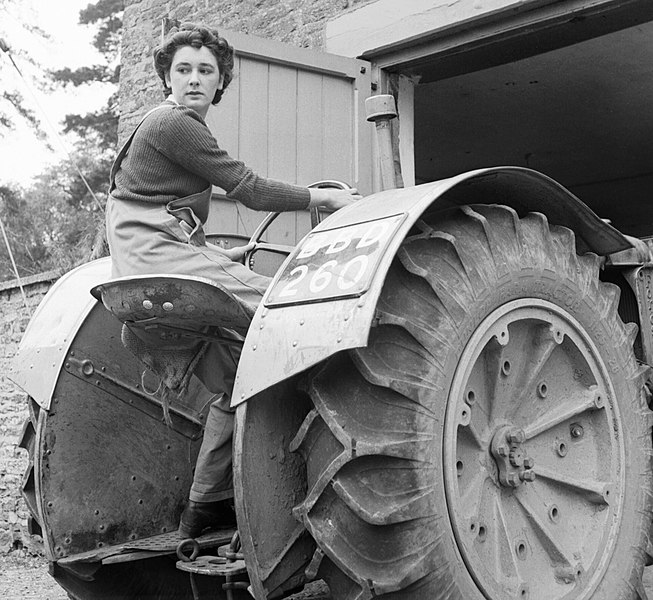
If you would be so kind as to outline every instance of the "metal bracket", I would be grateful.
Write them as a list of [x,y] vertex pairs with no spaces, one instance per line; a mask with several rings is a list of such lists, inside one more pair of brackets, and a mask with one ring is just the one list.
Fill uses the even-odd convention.
[[638,307],[642,347],[643,359],[646,364],[653,366],[653,266],[646,265],[632,270],[625,271],[624,275],[631,287],[635,291]]
[[183,571],[201,575],[224,577],[242,574],[247,572],[244,560],[230,561],[226,558],[216,556],[205,555],[201,556],[197,556],[194,560],[189,562],[181,560],[176,562],[176,568]]
[[[67,372],[79,379],[103,389],[117,399],[131,406],[158,421],[162,421],[163,417],[162,401],[156,396],[146,393],[138,384],[134,385],[120,379],[109,372],[105,366],[97,366],[89,359],[79,358],[71,352],[67,358],[64,367]],[[172,404],[169,408],[172,422],[171,429],[192,440],[198,439],[202,436],[204,415],[194,415]]]
[[[226,578],[222,588],[226,593],[227,600],[233,600],[233,591],[239,589],[249,589],[249,580],[234,581],[232,577],[247,574],[247,570],[243,556],[240,552],[240,536],[236,530],[228,546],[221,546],[218,551],[219,556],[199,556],[200,545],[196,539],[185,539],[178,544],[176,552],[179,559],[176,564],[176,568],[189,573],[194,600],[199,600],[199,593],[195,576],[200,575]],[[186,555],[186,550],[190,550],[190,554]]]

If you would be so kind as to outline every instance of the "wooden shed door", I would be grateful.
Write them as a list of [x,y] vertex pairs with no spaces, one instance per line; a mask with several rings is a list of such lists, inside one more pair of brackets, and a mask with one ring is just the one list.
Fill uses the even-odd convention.
[[[208,110],[207,122],[221,147],[250,166],[260,175],[306,186],[321,179],[338,179],[356,187],[364,194],[372,192],[372,125],[365,120],[364,100],[371,94],[370,64],[364,61],[303,49],[253,36],[223,31],[225,36],[236,50],[235,76],[219,105]],[[264,215],[224,198],[220,199],[221,190],[215,188],[216,196],[207,225],[207,232],[251,234]],[[267,239],[276,243],[294,244],[310,230],[309,211],[282,214],[274,224]]]

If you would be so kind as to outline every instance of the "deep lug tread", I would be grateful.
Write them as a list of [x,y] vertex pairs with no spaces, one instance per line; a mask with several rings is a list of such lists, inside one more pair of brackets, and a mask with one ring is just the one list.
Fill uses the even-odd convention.
[[[377,595],[399,590],[424,577],[435,568],[435,549],[440,540],[423,540],[423,530],[432,529],[433,518],[422,518],[380,527],[361,521],[339,499],[329,486],[304,522],[308,530],[333,563],[362,589],[373,588]],[[401,527],[403,537],[408,543],[393,547],[392,558],[388,560],[388,544],[393,544],[396,537],[392,531]],[[351,535],[348,524],[358,520],[356,535]]]
[[[470,279],[465,272],[465,268],[457,252],[451,237],[445,239],[435,237],[431,243],[422,240],[410,244],[401,248],[398,255],[401,262],[408,272],[425,280],[432,289],[440,306],[436,310],[452,322],[456,322],[467,313],[466,306],[467,299],[473,296],[473,290],[469,284]],[[438,260],[432,256],[430,251],[431,247],[437,247]]]
[[[447,510],[439,485],[441,465],[428,447],[446,401],[453,349],[465,341],[470,332],[461,332],[460,324],[469,318],[469,307],[483,302],[496,286],[517,272],[542,279],[550,288],[542,291],[542,298],[594,306],[598,316],[610,324],[613,343],[624,349],[618,368],[633,381],[632,389],[641,388],[649,373],[636,365],[630,348],[637,334],[636,326],[624,326],[618,318],[619,288],[598,282],[601,259],[594,254],[575,255],[576,238],[570,229],[549,225],[544,215],[532,213],[520,219],[514,210],[497,205],[466,207],[443,217],[444,224],[428,222],[434,229],[408,239],[398,252],[377,307],[378,326],[372,329],[368,347],[337,356],[314,376],[308,389],[320,419],[313,415],[309,430],[321,425],[343,448],[336,464],[332,455],[321,461],[321,474],[310,475],[308,495],[297,514],[324,553],[318,572],[330,584],[333,596],[345,600],[379,597],[388,600],[477,600],[483,595],[460,576],[461,565],[449,563],[451,538]],[[627,588],[638,586],[645,551],[638,547],[625,583],[613,597],[622,600],[637,598]],[[636,518],[649,523],[651,511],[651,466],[641,469],[641,510]],[[650,453],[651,414],[642,395],[636,408],[648,425],[639,432],[641,452]],[[296,443],[300,452],[309,454],[307,442]],[[577,292],[572,298],[567,291],[570,281]],[[501,350],[492,358],[502,361]]]
[[410,461],[376,456],[367,456],[345,465],[333,481],[333,489],[348,507],[367,523],[378,525],[384,525],[406,521],[424,516],[436,515],[434,504],[433,489],[435,485],[434,475],[427,462],[416,465]]
[[[432,355],[403,329],[392,327],[374,329],[370,334],[371,344],[366,348],[358,350],[353,353],[354,359],[367,380],[378,386],[387,387],[403,395],[424,406],[434,390],[432,383],[433,379],[433,373],[441,370],[441,366],[435,361]],[[398,365],[420,366],[422,368],[398,368]]]

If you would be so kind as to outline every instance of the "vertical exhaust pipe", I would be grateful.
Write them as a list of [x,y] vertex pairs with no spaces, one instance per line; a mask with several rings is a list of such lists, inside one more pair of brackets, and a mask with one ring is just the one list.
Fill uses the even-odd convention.
[[394,159],[392,143],[391,126],[390,121],[397,116],[395,101],[394,96],[387,94],[382,94],[369,97],[365,100],[365,105],[367,116],[367,120],[375,123],[377,136],[382,185],[383,190],[393,189],[397,188],[394,166]]

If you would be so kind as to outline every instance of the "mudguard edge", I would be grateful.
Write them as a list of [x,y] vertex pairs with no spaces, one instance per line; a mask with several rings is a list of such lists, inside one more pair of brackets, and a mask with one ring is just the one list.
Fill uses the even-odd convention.
[[49,409],[54,388],[68,351],[77,332],[97,301],[91,296],[90,291],[92,287],[110,279],[111,263],[110,258],[103,258],[82,265],[67,273],[55,282],[36,309],[21,340],[18,350],[12,361],[9,378],[29,395],[44,409]]
[[[522,216],[529,212],[542,212],[552,224],[566,226],[575,232],[579,251],[605,255],[633,247],[627,238],[600,218],[585,204],[557,182],[538,172],[520,167],[497,167],[467,172],[455,177],[414,187],[384,191],[370,196],[332,215],[318,226],[314,231],[336,228],[403,213],[407,216],[388,245],[367,291],[359,297],[331,299],[316,303],[266,307],[266,300],[283,270],[282,266],[257,311],[246,338],[235,382],[232,407],[239,405],[264,390],[318,363],[339,351],[366,345],[376,306],[388,269],[404,237],[427,209],[439,209],[470,204],[500,204],[512,207]],[[297,245],[300,250],[308,236]],[[292,253],[283,266],[294,259]]]

